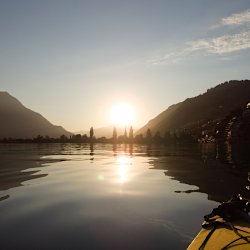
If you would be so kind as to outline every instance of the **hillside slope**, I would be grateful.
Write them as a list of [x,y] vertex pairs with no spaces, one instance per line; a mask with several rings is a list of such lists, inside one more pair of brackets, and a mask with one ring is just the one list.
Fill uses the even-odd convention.
[[68,135],[72,134],[60,126],[56,126],[52,124],[41,115],[25,107],[15,98],[6,92],[0,92],[0,115],[1,119],[0,128],[0,138],[33,138],[37,136],[37,135],[53,137],[55,138],[59,137],[63,134]]
[[191,127],[196,124],[201,124],[208,121],[212,121],[217,119],[221,119],[237,108],[244,106],[250,101],[250,80],[238,81],[234,80],[232,81],[226,82],[208,90],[204,94],[191,98],[189,98],[182,102],[169,107],[169,108],[153,119],[140,129],[137,133],[141,133],[145,134],[148,128],[154,133],[158,131],[163,134],[167,131],[172,131]]

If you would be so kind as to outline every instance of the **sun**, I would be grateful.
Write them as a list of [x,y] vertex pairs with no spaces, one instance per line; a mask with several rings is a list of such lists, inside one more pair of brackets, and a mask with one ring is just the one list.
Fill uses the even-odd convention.
[[113,106],[111,112],[111,118],[113,125],[123,126],[127,126],[135,124],[134,123],[135,114],[134,112],[134,108],[130,105],[126,103],[120,103]]

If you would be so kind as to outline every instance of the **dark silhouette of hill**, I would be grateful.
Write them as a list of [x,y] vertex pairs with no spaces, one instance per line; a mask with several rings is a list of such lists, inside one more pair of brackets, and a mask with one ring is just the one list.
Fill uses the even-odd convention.
[[1,121],[0,126],[0,138],[33,138],[39,135],[42,136],[47,136],[56,138],[62,136],[60,135],[64,135],[68,136],[72,134],[60,126],[56,126],[52,124],[41,115],[25,107],[15,98],[6,92],[0,92],[0,117]]
[[136,133],[138,134],[142,133],[145,134],[149,128],[154,134],[158,131],[163,135],[167,131],[173,131],[191,128],[195,126],[198,126],[208,122],[222,119],[231,112],[237,108],[245,106],[250,100],[250,81],[248,80],[239,81],[235,80],[227,82],[223,83],[213,88],[207,90],[207,92],[198,96],[191,98],[189,98],[184,101],[177,104],[171,106],[166,110],[150,121]]

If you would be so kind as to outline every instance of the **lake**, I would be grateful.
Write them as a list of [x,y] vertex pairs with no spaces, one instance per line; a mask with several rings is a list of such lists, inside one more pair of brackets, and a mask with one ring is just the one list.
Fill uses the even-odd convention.
[[208,213],[221,202],[229,199],[233,193],[241,192],[247,197],[250,183],[248,179],[249,162],[249,150],[237,150],[229,144],[221,148],[211,144],[180,146],[161,146],[94,144],[0,144],[0,221],[1,249],[137,249],[185,249],[200,229],[204,214]]

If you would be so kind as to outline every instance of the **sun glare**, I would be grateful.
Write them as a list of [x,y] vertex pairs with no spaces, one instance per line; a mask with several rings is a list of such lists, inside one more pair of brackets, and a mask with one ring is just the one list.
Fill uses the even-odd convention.
[[117,159],[119,165],[118,166],[117,172],[119,177],[118,179],[119,183],[124,183],[128,181],[129,167],[130,163],[129,158],[125,156],[122,156]]
[[122,103],[114,106],[111,111],[111,118],[112,122],[114,125],[125,126],[133,125],[134,123],[134,111],[133,107],[128,104],[124,103]]

